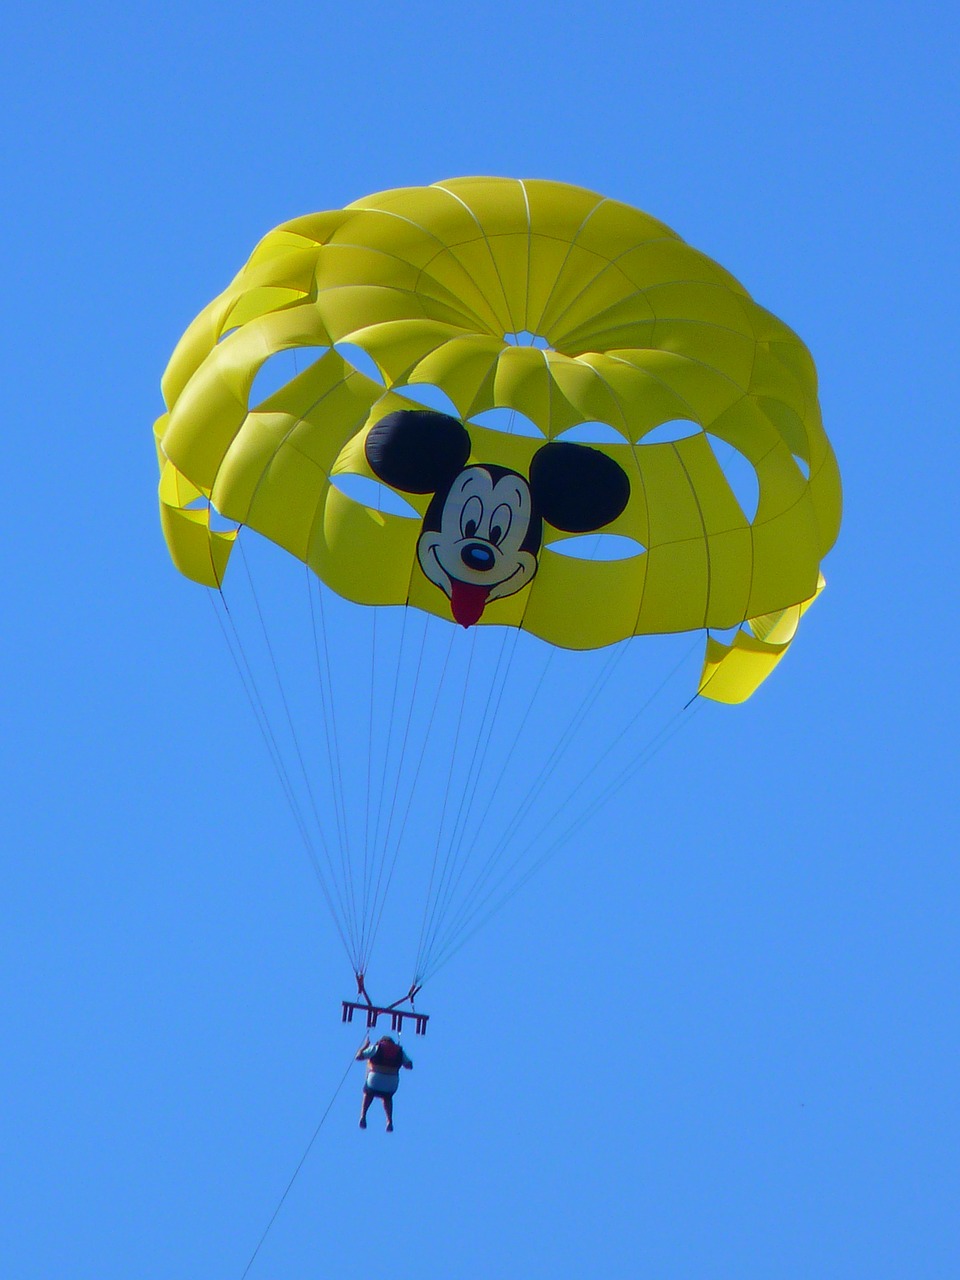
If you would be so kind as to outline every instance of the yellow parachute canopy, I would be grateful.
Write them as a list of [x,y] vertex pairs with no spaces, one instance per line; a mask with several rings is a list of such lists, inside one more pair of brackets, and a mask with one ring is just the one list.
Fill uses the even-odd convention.
[[[333,482],[350,475],[377,481],[372,432],[419,410],[417,383],[443,389],[466,429],[464,467],[524,478],[582,424],[606,424],[604,442],[589,445],[626,476],[630,496],[602,531],[632,540],[636,553],[619,560],[585,560],[559,549],[588,525],[549,519],[522,585],[485,595],[480,622],[521,627],[555,645],[586,650],[642,634],[743,627],[730,645],[710,638],[699,692],[720,701],[743,701],[787,650],[801,613],[821,588],[820,563],[837,536],[841,507],[839,472],[820,418],[814,364],[800,338],[755,302],[733,277],[648,214],[578,187],[538,180],[463,178],[375,194],[340,210],[294,219],[266,235],[230,286],[198,316],[178,344],[162,381],[167,411],[156,424],[163,529],[174,563],[188,577],[215,588],[223,579],[236,535],[210,527],[211,511],[260,533],[305,563],[338,594],[362,604],[408,604],[450,619],[448,568],[429,574],[420,522],[362,505]],[[307,347],[329,349],[267,400],[250,405],[251,388],[260,367],[278,352]],[[744,511],[710,442],[732,447],[752,468],[759,494],[755,513]],[[490,410],[516,410],[540,436],[510,434],[473,421]],[[434,491],[405,488],[403,495],[427,525],[435,522]],[[369,355],[384,381],[369,378],[333,348],[348,343]],[[663,440],[663,426],[685,422],[689,434]],[[488,518],[483,552],[499,556]],[[465,529],[467,492],[455,514]],[[462,575],[473,584],[483,564]]]

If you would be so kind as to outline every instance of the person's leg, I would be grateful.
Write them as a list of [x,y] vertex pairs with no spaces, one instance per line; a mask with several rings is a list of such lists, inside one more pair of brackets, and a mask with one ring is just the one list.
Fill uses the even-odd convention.
[[365,1089],[362,1095],[362,1105],[359,1123],[359,1127],[366,1128],[366,1115],[374,1096]]
[[393,1132],[393,1098],[390,1094],[383,1097],[383,1104],[386,1116],[386,1132]]

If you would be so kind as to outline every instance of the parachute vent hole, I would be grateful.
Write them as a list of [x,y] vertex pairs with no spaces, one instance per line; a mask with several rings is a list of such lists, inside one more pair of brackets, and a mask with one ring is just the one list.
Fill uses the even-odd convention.
[[508,332],[503,335],[504,342],[512,346],[532,347],[542,350],[554,350],[553,346],[548,339],[543,336],[527,330]]
[[588,421],[568,428],[554,437],[554,441],[587,444],[619,444],[630,443],[628,438],[616,428],[608,424],[598,421]]
[[392,389],[395,393],[436,412],[442,413],[460,419],[460,412],[447,393],[441,387],[427,383],[414,383],[395,386]]
[[241,527],[240,523],[223,516],[211,503],[210,508],[210,528],[213,532],[226,533],[232,533],[238,531]]
[[742,630],[746,630],[746,624],[741,624],[726,628],[709,628],[709,637],[727,645],[731,644],[738,633]]
[[795,462],[805,479],[809,481],[810,475],[810,467],[808,462],[803,458],[801,456],[794,453],[793,456]]
[[337,343],[334,347],[338,354],[354,368],[362,374],[380,385],[384,385],[385,381],[383,375],[373,359],[363,348],[351,343]]
[[707,439],[729,485],[748,522],[753,522],[759,505],[759,480],[755,469],[750,461],[741,452],[725,441],[708,433]]
[[357,474],[341,473],[330,477],[332,486],[352,501],[369,509],[390,515],[413,519],[420,519],[420,514],[402,497],[396,492],[373,478]]
[[636,540],[624,535],[599,533],[575,536],[547,544],[547,549],[557,554],[585,561],[619,561],[633,558],[645,553],[646,548]]
[[319,359],[329,353],[329,347],[318,347],[310,346],[282,350],[271,355],[260,367],[254,379],[248,398],[248,406],[252,410],[264,404]]
[[699,423],[686,419],[675,419],[659,424],[641,437],[637,443],[643,445],[671,443],[700,434],[703,430]]
[[470,419],[471,423],[489,430],[500,432],[505,434],[545,440],[545,433],[530,419],[518,410],[506,407],[498,407],[483,412]]
[[185,510],[209,510],[209,526],[211,531],[221,533],[233,533],[242,527],[239,523],[222,515],[208,499],[201,495],[186,504]]

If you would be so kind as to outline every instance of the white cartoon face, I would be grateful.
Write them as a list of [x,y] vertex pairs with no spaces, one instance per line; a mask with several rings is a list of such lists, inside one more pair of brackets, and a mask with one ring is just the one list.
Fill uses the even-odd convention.
[[438,529],[425,528],[418,542],[418,558],[426,576],[448,595],[455,620],[469,626],[479,618],[487,601],[514,594],[533,578],[537,567],[536,555],[525,547],[534,513],[529,485],[521,475],[498,468],[471,465],[458,474],[444,500]]
[[623,512],[631,495],[628,475],[617,462],[592,448],[569,442],[547,442],[531,457],[529,479],[510,468],[490,462],[468,464],[472,446],[469,432],[459,420],[428,410],[398,410],[384,416],[369,430],[363,446],[372,474],[400,492],[434,495],[424,516],[417,547],[418,561],[426,577],[449,597],[453,618],[465,628],[479,622],[488,601],[511,596],[529,584],[536,574],[544,522],[562,531],[581,533],[605,527]]

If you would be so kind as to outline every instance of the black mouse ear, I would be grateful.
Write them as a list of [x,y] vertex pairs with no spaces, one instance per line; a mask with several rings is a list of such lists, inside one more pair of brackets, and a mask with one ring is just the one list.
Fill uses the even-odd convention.
[[397,490],[413,493],[434,493],[448,485],[467,462],[471,448],[469,435],[461,422],[447,415],[429,410],[399,410],[386,415],[369,432],[365,441],[365,454],[370,467],[379,479]]
[[609,524],[623,512],[630,497],[630,482],[623,469],[606,455],[590,447],[568,442],[554,442],[543,446],[534,456],[530,469],[530,487],[537,509],[548,523],[566,532],[576,533],[589,532]]

